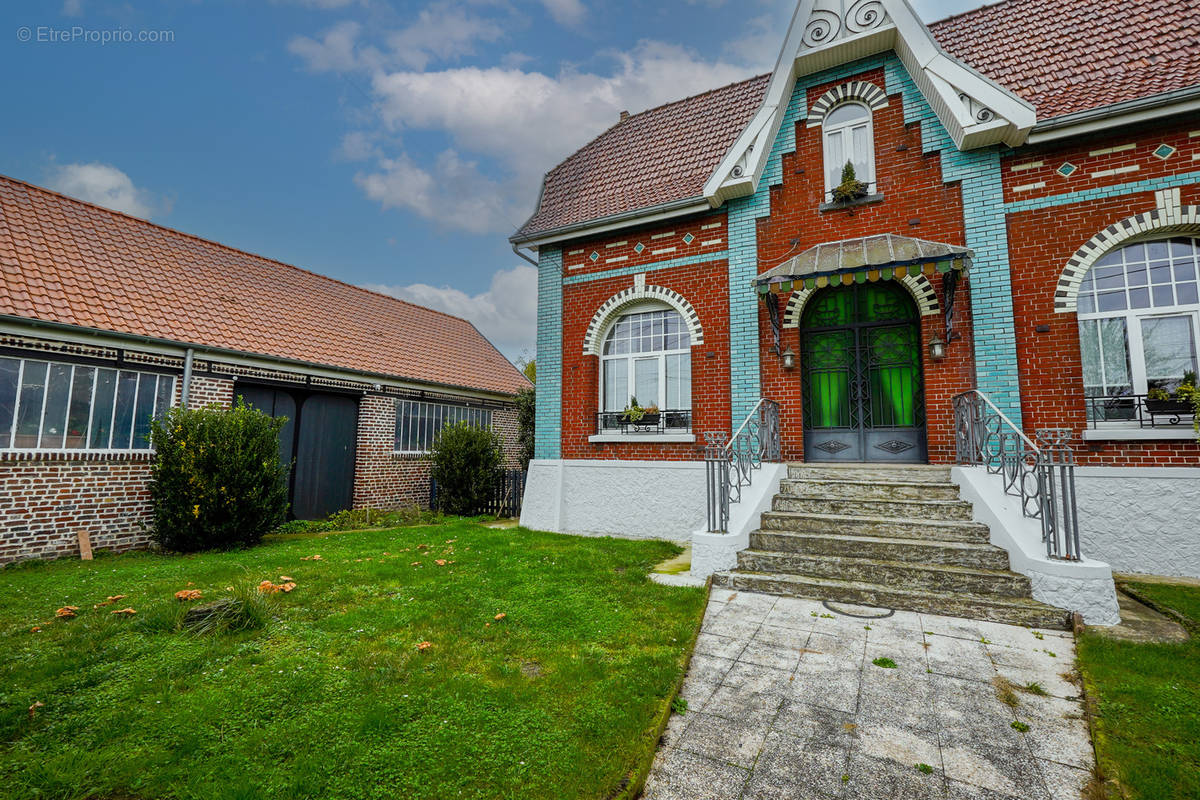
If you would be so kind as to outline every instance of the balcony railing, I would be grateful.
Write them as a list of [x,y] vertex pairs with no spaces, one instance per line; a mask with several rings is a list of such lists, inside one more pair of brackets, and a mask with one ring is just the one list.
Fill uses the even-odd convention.
[[1120,425],[1144,428],[1159,428],[1185,425],[1192,426],[1194,410],[1190,402],[1176,399],[1158,400],[1142,395],[1129,395],[1086,397],[1088,427],[1095,428]]
[[636,420],[631,419],[624,411],[600,412],[596,413],[596,434],[623,434],[636,435],[678,433],[691,433],[692,410],[674,410],[668,409],[653,413],[644,413],[642,417]]

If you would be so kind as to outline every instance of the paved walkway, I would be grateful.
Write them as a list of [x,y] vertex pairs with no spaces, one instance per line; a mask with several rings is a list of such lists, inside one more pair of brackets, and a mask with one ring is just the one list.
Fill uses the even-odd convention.
[[[836,613],[818,602],[714,589],[683,692],[688,713],[672,716],[643,795],[646,800],[796,800],[832,798],[986,800],[1078,799],[1094,762],[1077,686],[1063,676],[1074,669],[1074,643],[1069,634],[988,623],[899,611],[884,619],[863,619]],[[859,614],[882,614],[882,610],[834,604],[837,609]],[[894,669],[874,665],[875,659],[891,659]],[[1032,684],[1045,695],[1021,689]]]

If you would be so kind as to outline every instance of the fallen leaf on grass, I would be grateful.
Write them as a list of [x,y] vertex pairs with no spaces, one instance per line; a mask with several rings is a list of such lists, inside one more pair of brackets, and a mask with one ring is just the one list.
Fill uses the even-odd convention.
[[323,558],[319,555],[314,555],[309,557],[304,557],[300,560],[305,561],[319,561]]
[[507,617],[506,613],[501,612],[503,613],[499,613],[493,618],[498,621],[502,620]]
[[292,591],[296,588],[297,584],[290,581],[283,584],[279,587],[282,592],[287,593]]
[[419,544],[417,547],[418,550],[423,550],[421,549],[428,550],[431,546],[427,544]]
[[115,595],[113,596],[108,596],[106,600],[100,603],[94,605],[94,608],[98,608],[110,605],[114,603],[119,600],[124,599],[128,596],[124,595]]
[[456,537],[455,539],[446,540],[445,544],[450,544],[455,542],[457,541]]
[[281,583],[293,582],[295,579],[289,576],[281,575],[279,579]]
[[66,606],[55,610],[56,617],[61,618],[73,618],[77,616],[76,612],[79,610],[79,607],[71,606]]
[[432,643],[428,641],[423,641],[416,646],[419,651],[425,651],[429,649],[433,646]]
[[414,561],[416,562],[412,562],[410,566],[415,567],[421,566],[422,562],[418,561]]
[[259,584],[257,588],[260,593],[267,594],[272,594],[277,593],[282,590],[281,586],[273,583],[268,580],[264,580]]
[[42,630],[41,626],[34,626],[31,628],[31,632],[34,633],[40,632]]
[[40,701],[36,701],[29,707],[28,712],[29,718],[32,720],[35,716],[37,712],[37,709],[44,707],[44,703]]
[[175,597],[182,602],[197,600],[201,599],[202,595],[202,590],[186,589],[175,593]]
[[118,615],[131,616],[137,613],[135,609],[131,608],[124,608],[126,609],[115,610],[109,613],[114,615]]
[[439,566],[445,566],[447,563],[447,561],[443,559],[439,559],[434,562]]

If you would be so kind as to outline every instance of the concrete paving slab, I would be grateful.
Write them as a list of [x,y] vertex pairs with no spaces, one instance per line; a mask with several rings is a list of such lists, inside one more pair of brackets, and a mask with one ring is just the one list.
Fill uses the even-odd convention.
[[[1091,745],[1074,689],[1060,674],[1074,668],[1074,640],[1068,635],[1034,636],[1029,629],[932,615],[896,614],[886,619],[865,620],[859,617],[887,610],[834,606],[857,616],[833,613],[818,603],[716,589],[702,632],[683,690],[690,711],[670,721],[646,787],[648,800],[859,800],[926,800],[1075,800],[1093,768]],[[1041,696],[1020,688],[1035,680],[1050,694]],[[886,656],[896,663],[895,670],[871,663]],[[1009,695],[997,678],[1013,681]],[[1016,721],[1030,725],[1027,731],[1013,729]]]

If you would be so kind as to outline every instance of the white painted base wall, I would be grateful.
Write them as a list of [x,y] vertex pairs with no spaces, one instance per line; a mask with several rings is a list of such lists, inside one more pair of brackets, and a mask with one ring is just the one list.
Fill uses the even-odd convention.
[[687,544],[693,532],[705,526],[706,505],[705,466],[702,462],[585,460],[536,460],[530,463],[520,524],[531,529],[571,534],[663,539]]
[[749,534],[760,527],[761,515],[771,508],[774,497],[779,491],[781,482],[787,475],[787,465],[767,463],[754,472],[751,485],[743,488],[740,502],[732,505],[730,511],[729,530],[725,533],[710,533],[702,527],[691,534],[692,558],[690,573],[694,577],[704,579],[717,572],[733,569],[737,564],[737,553],[749,547]]
[[1097,560],[1085,541],[1081,542],[1084,560],[1071,562],[1047,558],[1042,540],[1041,522],[1023,515],[1020,500],[1004,493],[1002,477],[988,473],[985,467],[953,467],[950,478],[959,486],[961,499],[973,504],[973,520],[989,526],[991,543],[1008,551],[1011,569],[1030,578],[1034,600],[1081,614],[1088,625],[1115,625],[1121,620],[1110,564]]
[[1077,499],[1080,514],[1081,544],[1084,553],[1108,562],[1115,571],[1200,578],[1200,468],[1174,467],[1079,467],[1076,475]]

